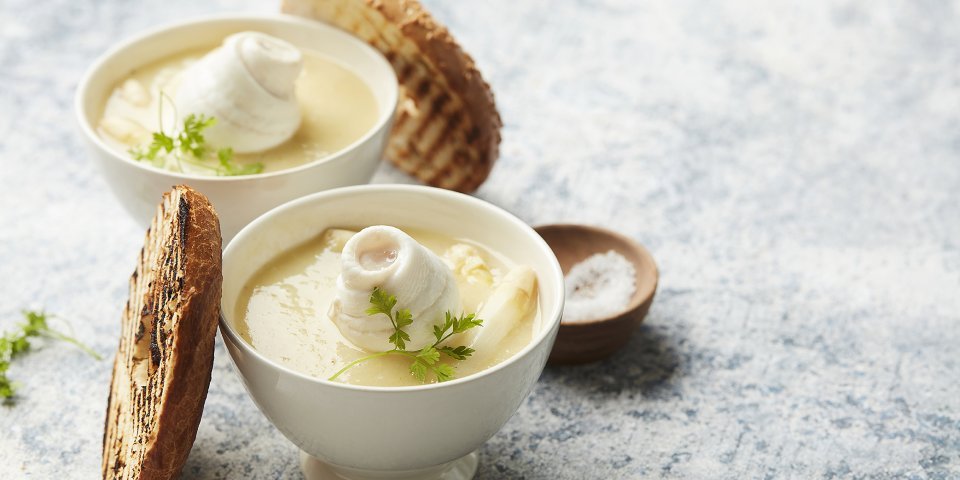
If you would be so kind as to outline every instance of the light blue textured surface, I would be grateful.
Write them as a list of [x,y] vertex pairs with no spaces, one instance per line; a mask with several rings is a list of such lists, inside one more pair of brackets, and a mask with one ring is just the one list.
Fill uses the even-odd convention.
[[[624,350],[600,365],[549,369],[518,413],[481,451],[479,479],[684,478],[960,478],[960,16],[960,3],[873,1],[523,1],[445,2],[427,2],[474,56],[494,87],[505,123],[502,159],[478,195],[534,223],[577,221],[613,227],[648,245],[661,266],[661,289],[645,324]],[[0,329],[12,327],[21,308],[40,305],[71,320],[78,336],[106,355],[115,348],[128,277],[142,240],[142,230],[126,217],[89,161],[73,124],[72,93],[84,68],[114,41],[156,24],[216,11],[275,11],[273,2],[0,0]],[[61,345],[49,345],[19,361],[10,374],[23,384],[21,401],[14,408],[0,408],[0,478],[95,478],[99,471],[102,424],[111,365]],[[294,449],[253,407],[219,346],[208,402],[184,478],[300,478]],[[397,181],[405,177],[385,165],[376,180]]]

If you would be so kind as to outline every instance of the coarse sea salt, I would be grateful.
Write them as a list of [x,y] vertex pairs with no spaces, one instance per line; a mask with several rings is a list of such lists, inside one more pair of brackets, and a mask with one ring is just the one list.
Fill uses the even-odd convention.
[[623,311],[636,290],[635,267],[630,261],[615,251],[611,250],[604,253],[597,253],[574,265],[566,275],[564,280],[566,301],[562,321],[568,323],[575,323],[609,317]]

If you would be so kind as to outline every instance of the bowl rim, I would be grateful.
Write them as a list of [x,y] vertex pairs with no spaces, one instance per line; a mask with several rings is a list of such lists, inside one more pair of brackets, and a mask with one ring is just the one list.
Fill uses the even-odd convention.
[[[625,308],[612,314],[603,317],[593,318],[575,322],[560,322],[560,328],[567,330],[575,330],[594,327],[599,324],[628,320],[631,315],[654,298],[659,284],[659,268],[653,256],[646,247],[631,237],[608,228],[592,225],[572,223],[557,223],[553,224],[541,224],[533,227],[539,236],[542,229],[550,230],[575,229],[588,231],[592,234],[610,236],[625,244],[630,245],[639,256],[647,260],[652,268],[652,276],[653,280],[651,288],[641,296],[634,294]],[[640,265],[634,265],[636,269]]]
[[[553,312],[553,316],[547,321],[524,348],[502,362],[470,375],[443,382],[409,386],[391,387],[356,385],[333,381],[303,373],[280,364],[261,353],[242,338],[225,319],[222,306],[218,322],[220,333],[246,352],[273,368],[303,380],[334,388],[382,393],[407,393],[454,387],[479,380],[506,368],[527,356],[547,340],[551,332],[559,328],[565,299],[563,288],[563,274],[558,260],[549,245],[533,228],[505,209],[470,195],[434,187],[418,185],[383,184],[379,185],[363,185],[342,187],[315,193],[282,204],[261,215],[241,229],[228,244],[223,252],[224,260],[230,255],[236,244],[253,235],[260,226],[274,216],[331,198],[350,196],[371,191],[384,193],[411,192],[434,196],[443,201],[461,202],[491,211],[518,227],[552,259],[550,274],[561,289],[552,305],[547,305],[542,318],[548,318],[547,313]],[[231,353],[231,362],[235,362]]]
[[[399,98],[399,86],[394,69],[381,52],[360,39],[340,29],[326,23],[283,13],[262,14],[246,13],[223,13],[196,17],[172,22],[149,28],[117,42],[95,59],[85,71],[76,89],[74,97],[74,111],[76,119],[83,134],[96,148],[105,153],[113,160],[125,163],[147,172],[166,176],[174,181],[240,182],[295,174],[344,157],[367,143],[380,131],[393,121]],[[393,78],[394,82],[387,82],[391,87],[387,93],[386,105],[374,124],[360,137],[350,144],[328,155],[297,166],[272,172],[233,176],[202,175],[178,172],[158,167],[123,156],[107,145],[97,133],[88,118],[84,103],[89,94],[93,77],[103,69],[105,64],[119,54],[132,49],[141,48],[140,44],[161,36],[170,35],[180,29],[193,28],[202,24],[236,22],[241,21],[286,24],[298,24],[305,27],[329,31],[355,44],[370,55],[374,62],[380,63]],[[167,55],[173,55],[177,51],[172,51]]]

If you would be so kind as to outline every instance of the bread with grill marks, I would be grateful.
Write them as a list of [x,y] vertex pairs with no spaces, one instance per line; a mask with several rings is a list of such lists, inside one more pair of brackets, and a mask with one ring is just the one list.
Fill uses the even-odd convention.
[[178,477],[196,437],[211,376],[215,334],[219,316],[222,278],[221,267],[221,240],[218,217],[206,197],[188,187],[178,186],[165,194],[145,238],[129,287],[129,299],[123,312],[120,343],[114,365],[105,424],[102,471],[104,479],[169,479]]
[[492,91],[476,67],[474,61],[456,42],[445,27],[440,24],[415,0],[283,0],[283,12],[320,20],[350,32],[381,51],[394,68],[401,85],[401,98],[386,154],[395,165],[430,185],[465,192],[474,191],[486,179],[499,153],[502,122],[495,105]]

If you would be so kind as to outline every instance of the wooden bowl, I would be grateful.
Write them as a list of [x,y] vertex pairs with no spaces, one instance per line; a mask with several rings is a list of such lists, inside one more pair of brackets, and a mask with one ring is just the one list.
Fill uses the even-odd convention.
[[541,226],[534,228],[553,250],[558,259],[564,274],[568,273],[571,267],[594,254],[614,250],[634,264],[636,272],[636,289],[625,310],[612,316],[577,322],[561,322],[557,338],[549,359],[551,364],[571,364],[592,362],[605,358],[626,344],[631,334],[640,324],[646,315],[652,303],[658,282],[658,270],[652,257],[646,249],[635,241],[621,234],[606,229],[585,225],[559,224]]

